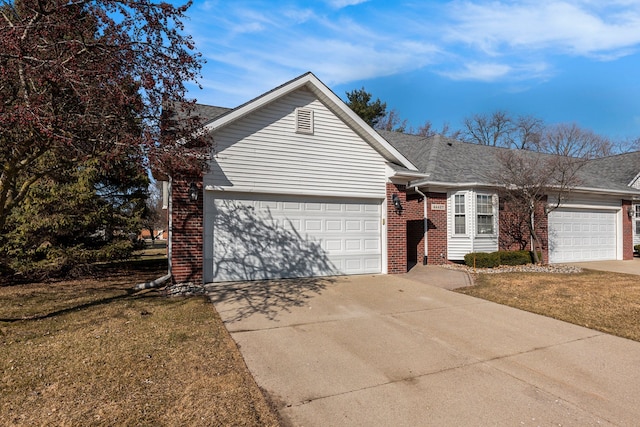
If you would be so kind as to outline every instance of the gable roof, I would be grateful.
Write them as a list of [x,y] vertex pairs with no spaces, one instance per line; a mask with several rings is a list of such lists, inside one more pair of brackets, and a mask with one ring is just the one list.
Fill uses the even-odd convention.
[[308,72],[235,108],[224,111],[218,107],[213,107],[202,109],[203,114],[220,114],[211,118],[203,127],[205,131],[212,132],[230,124],[290,93],[303,87],[309,90],[328,108],[342,120],[362,138],[367,142],[389,162],[395,163],[410,171],[417,171],[416,166],[378,133],[374,130],[355,113],[336,95],[311,72]]
[[[419,171],[424,173],[428,177],[412,181],[409,186],[428,186],[456,188],[474,186],[495,186],[487,172],[500,167],[499,153],[508,150],[507,148],[488,146],[463,142],[438,135],[430,137],[424,137],[388,131],[378,131],[382,136],[415,164]],[[578,173],[581,184],[576,188],[586,191],[622,194],[640,195],[639,191],[628,186],[640,170],[640,152],[589,161]],[[524,155],[542,157],[551,155],[521,150]]]
[[598,175],[610,181],[620,184],[631,186],[635,181],[640,173],[640,151],[636,151],[593,160],[586,165],[586,169],[590,172]]

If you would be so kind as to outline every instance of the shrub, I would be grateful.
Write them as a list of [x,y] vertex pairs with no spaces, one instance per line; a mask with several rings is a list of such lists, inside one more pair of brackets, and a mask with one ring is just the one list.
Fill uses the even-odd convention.
[[640,244],[636,245],[634,247],[635,252],[639,253],[640,255]]
[[525,250],[519,251],[499,251],[490,253],[476,252],[465,255],[464,259],[467,266],[479,268],[493,268],[502,265],[514,266],[517,265],[523,265],[532,263],[532,252]]
[[488,253],[479,252],[469,253],[470,254],[465,255],[464,259],[467,266],[479,268],[492,268],[500,265],[500,256],[498,252]]
[[532,255],[530,251],[524,250],[518,251],[499,251],[500,259],[500,265],[509,265],[507,266],[523,265],[532,263]]

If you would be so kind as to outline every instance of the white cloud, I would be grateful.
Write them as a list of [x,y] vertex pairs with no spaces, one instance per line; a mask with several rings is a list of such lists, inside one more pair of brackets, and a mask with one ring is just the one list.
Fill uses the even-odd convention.
[[636,2],[611,2],[526,0],[519,2],[509,2],[461,1],[452,3],[448,12],[452,22],[445,34],[445,41],[452,43],[463,43],[476,48],[488,55],[497,56],[506,52],[530,50],[546,50],[557,53],[606,58],[614,58],[627,53],[636,48],[640,42],[640,4]]
[[511,90],[520,92],[525,90],[521,82],[533,80],[547,80],[553,73],[553,68],[548,64],[544,62],[511,63],[490,61],[486,62],[470,60],[462,63],[461,65],[452,67],[443,71],[438,71],[439,74],[454,80],[466,80],[486,82],[490,82],[499,81],[512,83]]
[[440,73],[454,80],[466,80],[489,81],[494,81],[498,79],[506,77],[512,70],[512,69],[509,65],[497,63],[484,63],[472,62],[464,65],[462,69]]
[[562,55],[583,56],[604,60],[614,59],[634,52],[640,45],[640,3],[636,0],[520,0],[516,1],[458,0],[447,2],[409,2],[392,8],[374,5],[361,10],[347,7],[365,2],[361,0],[327,0],[323,3],[293,1],[284,6],[276,2],[224,2],[210,0],[200,5],[188,26],[199,48],[210,61],[203,71],[207,79],[201,83],[220,94],[222,105],[236,105],[310,69],[329,85],[338,85],[354,81],[413,71],[424,67],[454,80],[506,81],[518,88],[527,88],[530,83],[548,79],[557,70],[553,62]]
[[367,2],[368,0],[328,0],[327,3],[330,6],[336,9],[340,9],[348,6],[352,6]]

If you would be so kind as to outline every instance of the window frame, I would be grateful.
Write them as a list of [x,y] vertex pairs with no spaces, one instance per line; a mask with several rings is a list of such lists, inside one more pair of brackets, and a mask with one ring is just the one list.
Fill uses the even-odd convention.
[[[495,197],[493,194],[483,193],[476,193],[475,202],[475,235],[478,237],[496,237],[496,208]],[[480,232],[480,223],[481,225],[480,217],[486,218],[483,222],[483,226],[487,225],[486,219],[490,219],[491,232]],[[483,212],[480,212],[481,205],[483,208]],[[486,212],[488,207],[489,212]]]
[[[452,224],[452,236],[468,236],[467,217],[467,200],[466,193],[454,193],[452,196],[452,203],[453,207],[452,212],[453,219]],[[458,225],[456,219],[461,217],[462,219],[463,232],[458,232],[457,227]],[[462,201],[462,210],[460,213],[457,208],[461,205],[458,203],[459,197]]]

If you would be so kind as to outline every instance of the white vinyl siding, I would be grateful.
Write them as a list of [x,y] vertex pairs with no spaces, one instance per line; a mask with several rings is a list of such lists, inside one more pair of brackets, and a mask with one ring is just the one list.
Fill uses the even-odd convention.
[[[215,154],[211,162],[210,173],[205,176],[204,182],[208,189],[268,193],[381,198],[385,198],[385,159],[331,111],[310,92],[300,89],[213,133],[215,145]],[[296,133],[296,109],[313,110],[313,135]]]
[[[488,193],[481,193],[474,190],[468,190],[448,194],[447,209],[449,213],[447,223],[447,259],[455,261],[463,260],[466,254],[472,252],[492,252],[498,250],[497,215],[496,195]],[[464,212],[464,222],[460,216],[460,212]],[[464,223],[464,234],[458,232],[463,230],[462,225]],[[461,209],[464,202],[464,210]]]

